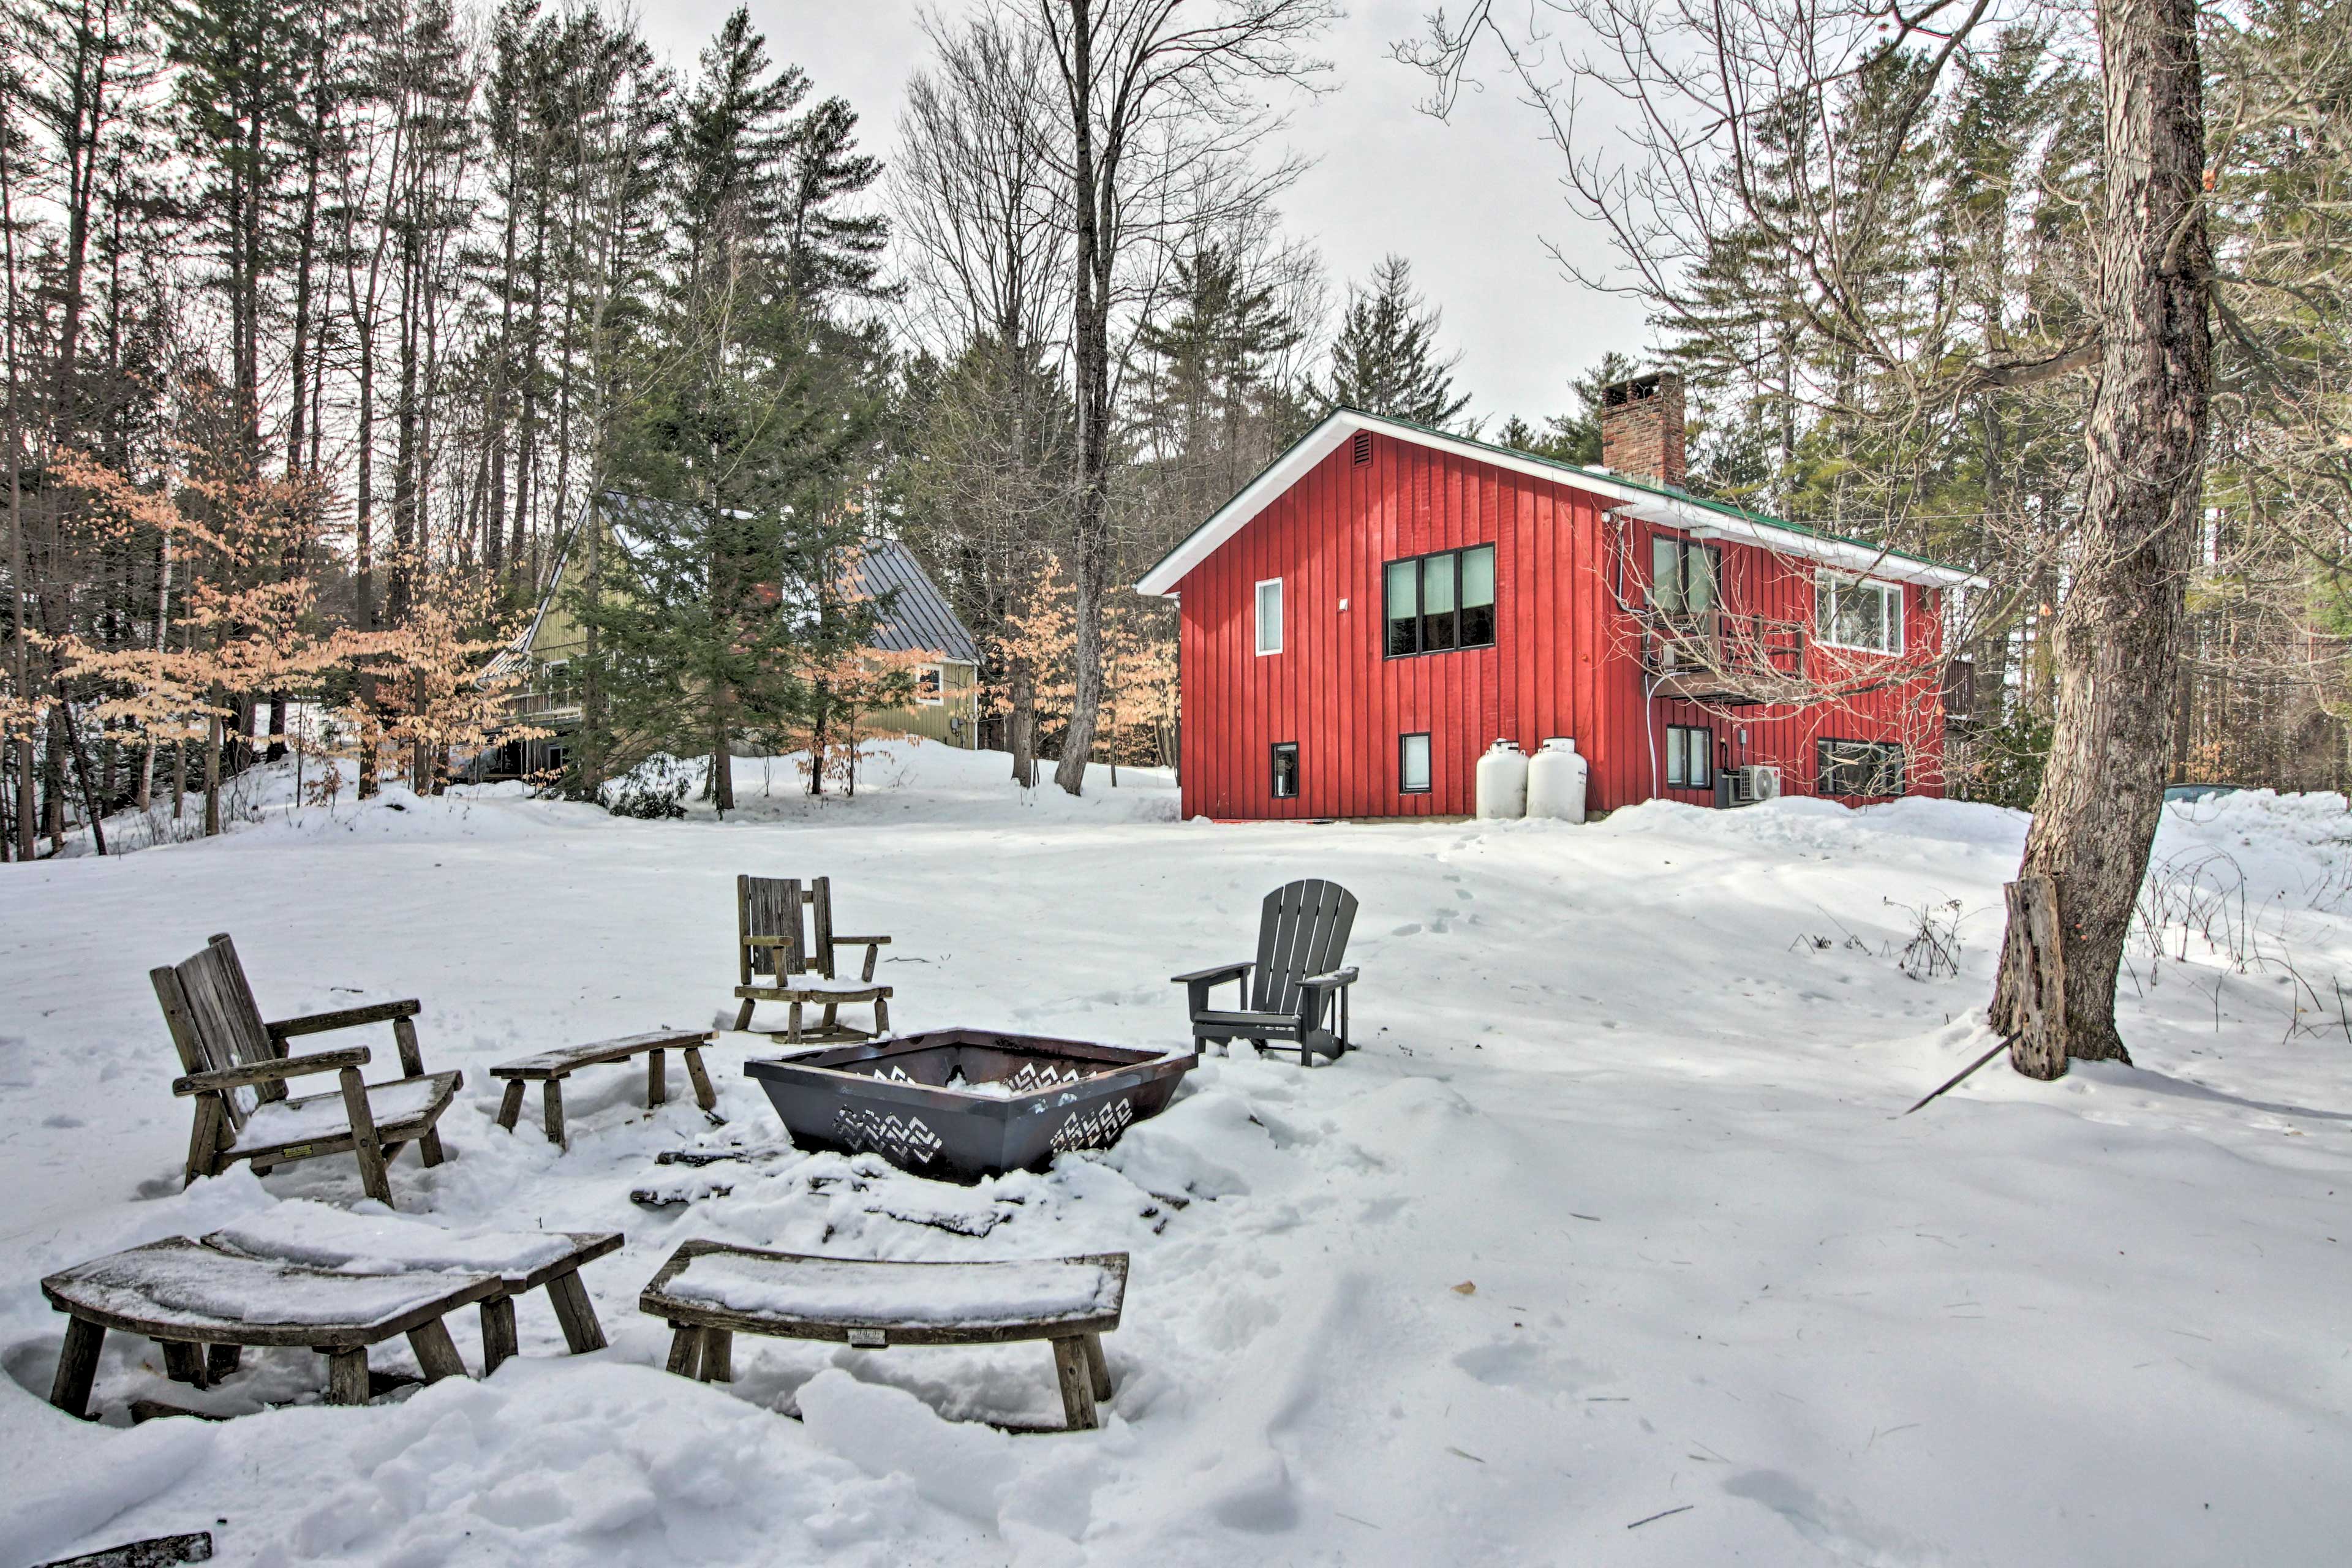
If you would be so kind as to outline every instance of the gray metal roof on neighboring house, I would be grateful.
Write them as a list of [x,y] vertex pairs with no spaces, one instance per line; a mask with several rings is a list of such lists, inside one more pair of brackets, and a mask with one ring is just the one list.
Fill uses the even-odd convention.
[[848,571],[849,583],[856,592],[877,599],[895,589],[896,595],[869,645],[883,651],[938,654],[948,659],[978,664],[980,656],[971,636],[909,550],[896,540],[874,538],[866,540],[864,553]]
[[[936,654],[946,659],[978,665],[980,660],[975,642],[947,600],[903,542],[879,537],[865,540],[863,555],[847,570],[847,585],[855,593],[877,599],[895,589],[896,598],[867,645],[883,651]],[[580,520],[560,540],[549,574],[549,584],[529,626],[487,667],[478,679],[506,675],[528,660],[541,626],[560,586],[572,546],[592,512],[602,515],[625,555],[632,554],[646,532],[660,528],[663,513],[677,504],[606,491],[593,507],[583,507]]]

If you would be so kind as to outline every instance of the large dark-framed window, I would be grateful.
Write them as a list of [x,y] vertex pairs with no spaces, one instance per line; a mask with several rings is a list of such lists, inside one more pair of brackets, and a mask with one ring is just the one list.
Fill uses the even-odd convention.
[[1817,740],[1817,791],[1823,795],[1856,797],[1892,796],[1905,793],[1906,749],[1901,743],[1826,738]]
[[1271,789],[1275,799],[1296,799],[1300,792],[1299,748],[1296,742],[1278,742],[1271,746]]
[[1401,735],[1399,744],[1399,791],[1402,794],[1426,794],[1433,790],[1431,736],[1428,732],[1408,732]]
[[1713,786],[1714,736],[1709,727],[1670,725],[1665,729],[1665,781],[1668,787],[1704,790]]
[[1721,555],[1717,547],[1673,535],[1656,534],[1652,538],[1652,575],[1648,597],[1651,608],[1668,616],[1697,616],[1717,608],[1720,603]]
[[1384,657],[1395,658],[1495,646],[1496,591],[1495,546],[1483,545],[1389,562],[1384,568]]

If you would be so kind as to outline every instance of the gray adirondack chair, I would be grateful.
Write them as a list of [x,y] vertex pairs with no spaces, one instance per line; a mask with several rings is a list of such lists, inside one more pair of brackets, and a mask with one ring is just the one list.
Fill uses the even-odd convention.
[[[1349,994],[1359,971],[1341,966],[1358,906],[1357,899],[1339,884],[1322,879],[1304,879],[1288,884],[1265,896],[1256,960],[1217,965],[1171,978],[1186,986],[1194,1040],[1226,1046],[1234,1038],[1249,1038],[1259,1049],[1297,1047],[1302,1065],[1311,1066],[1318,1052],[1335,1060],[1349,1048]],[[1239,1005],[1231,1011],[1210,1006],[1211,990],[1228,980],[1239,986]]]
[[[436,1125],[463,1081],[460,1072],[425,1073],[413,1020],[421,1009],[415,1000],[372,1005],[270,1023],[262,1018],[230,938],[222,933],[187,961],[150,973],[184,1069],[173,1093],[197,1101],[185,1169],[189,1184],[243,1160],[260,1173],[294,1161],[348,1152],[356,1156],[366,1194],[392,1206],[387,1164],[408,1142],[417,1142],[425,1164],[438,1165],[445,1156]],[[299,1037],[389,1022],[393,1026],[403,1078],[364,1084],[358,1070],[373,1055],[364,1045],[289,1057],[287,1041]],[[291,1099],[288,1080],[331,1072],[338,1077],[338,1091]]]

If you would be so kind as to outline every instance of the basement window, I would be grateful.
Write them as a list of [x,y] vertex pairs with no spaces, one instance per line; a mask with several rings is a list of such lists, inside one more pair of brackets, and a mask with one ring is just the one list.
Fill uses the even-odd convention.
[[1495,646],[1496,590],[1495,546],[1485,545],[1387,563],[1384,571],[1385,615],[1384,657],[1392,658]]
[[1822,795],[1855,797],[1893,796],[1904,794],[1906,751],[1900,743],[1822,738],[1817,742],[1817,790]]
[[1714,744],[1711,728],[1671,725],[1666,728],[1666,757],[1665,780],[1668,787],[1701,790],[1712,787],[1712,764]]
[[1275,743],[1271,749],[1271,784],[1273,797],[1278,799],[1297,798],[1300,784],[1298,747],[1296,742]]
[[1280,578],[1258,582],[1255,586],[1255,652],[1260,656],[1280,653],[1283,648],[1283,584]]
[[1900,585],[1822,571],[1816,575],[1816,638],[1824,645],[1860,651],[1895,655],[1904,651],[1903,596]]
[[1402,734],[1400,738],[1399,775],[1401,794],[1426,794],[1432,790],[1431,736],[1426,732]]

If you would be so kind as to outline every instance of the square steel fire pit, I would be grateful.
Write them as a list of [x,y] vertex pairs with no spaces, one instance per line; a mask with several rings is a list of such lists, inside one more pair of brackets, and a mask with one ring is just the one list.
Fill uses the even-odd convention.
[[972,1028],[954,1028],[803,1052],[787,1058],[749,1061],[745,1072],[760,1082],[795,1141],[856,1152],[870,1150],[912,1173],[970,1180],[1022,1168],[1041,1168],[1062,1152],[1109,1146],[1130,1123],[1159,1112],[1199,1057],[1189,1047],[1162,1052]]

